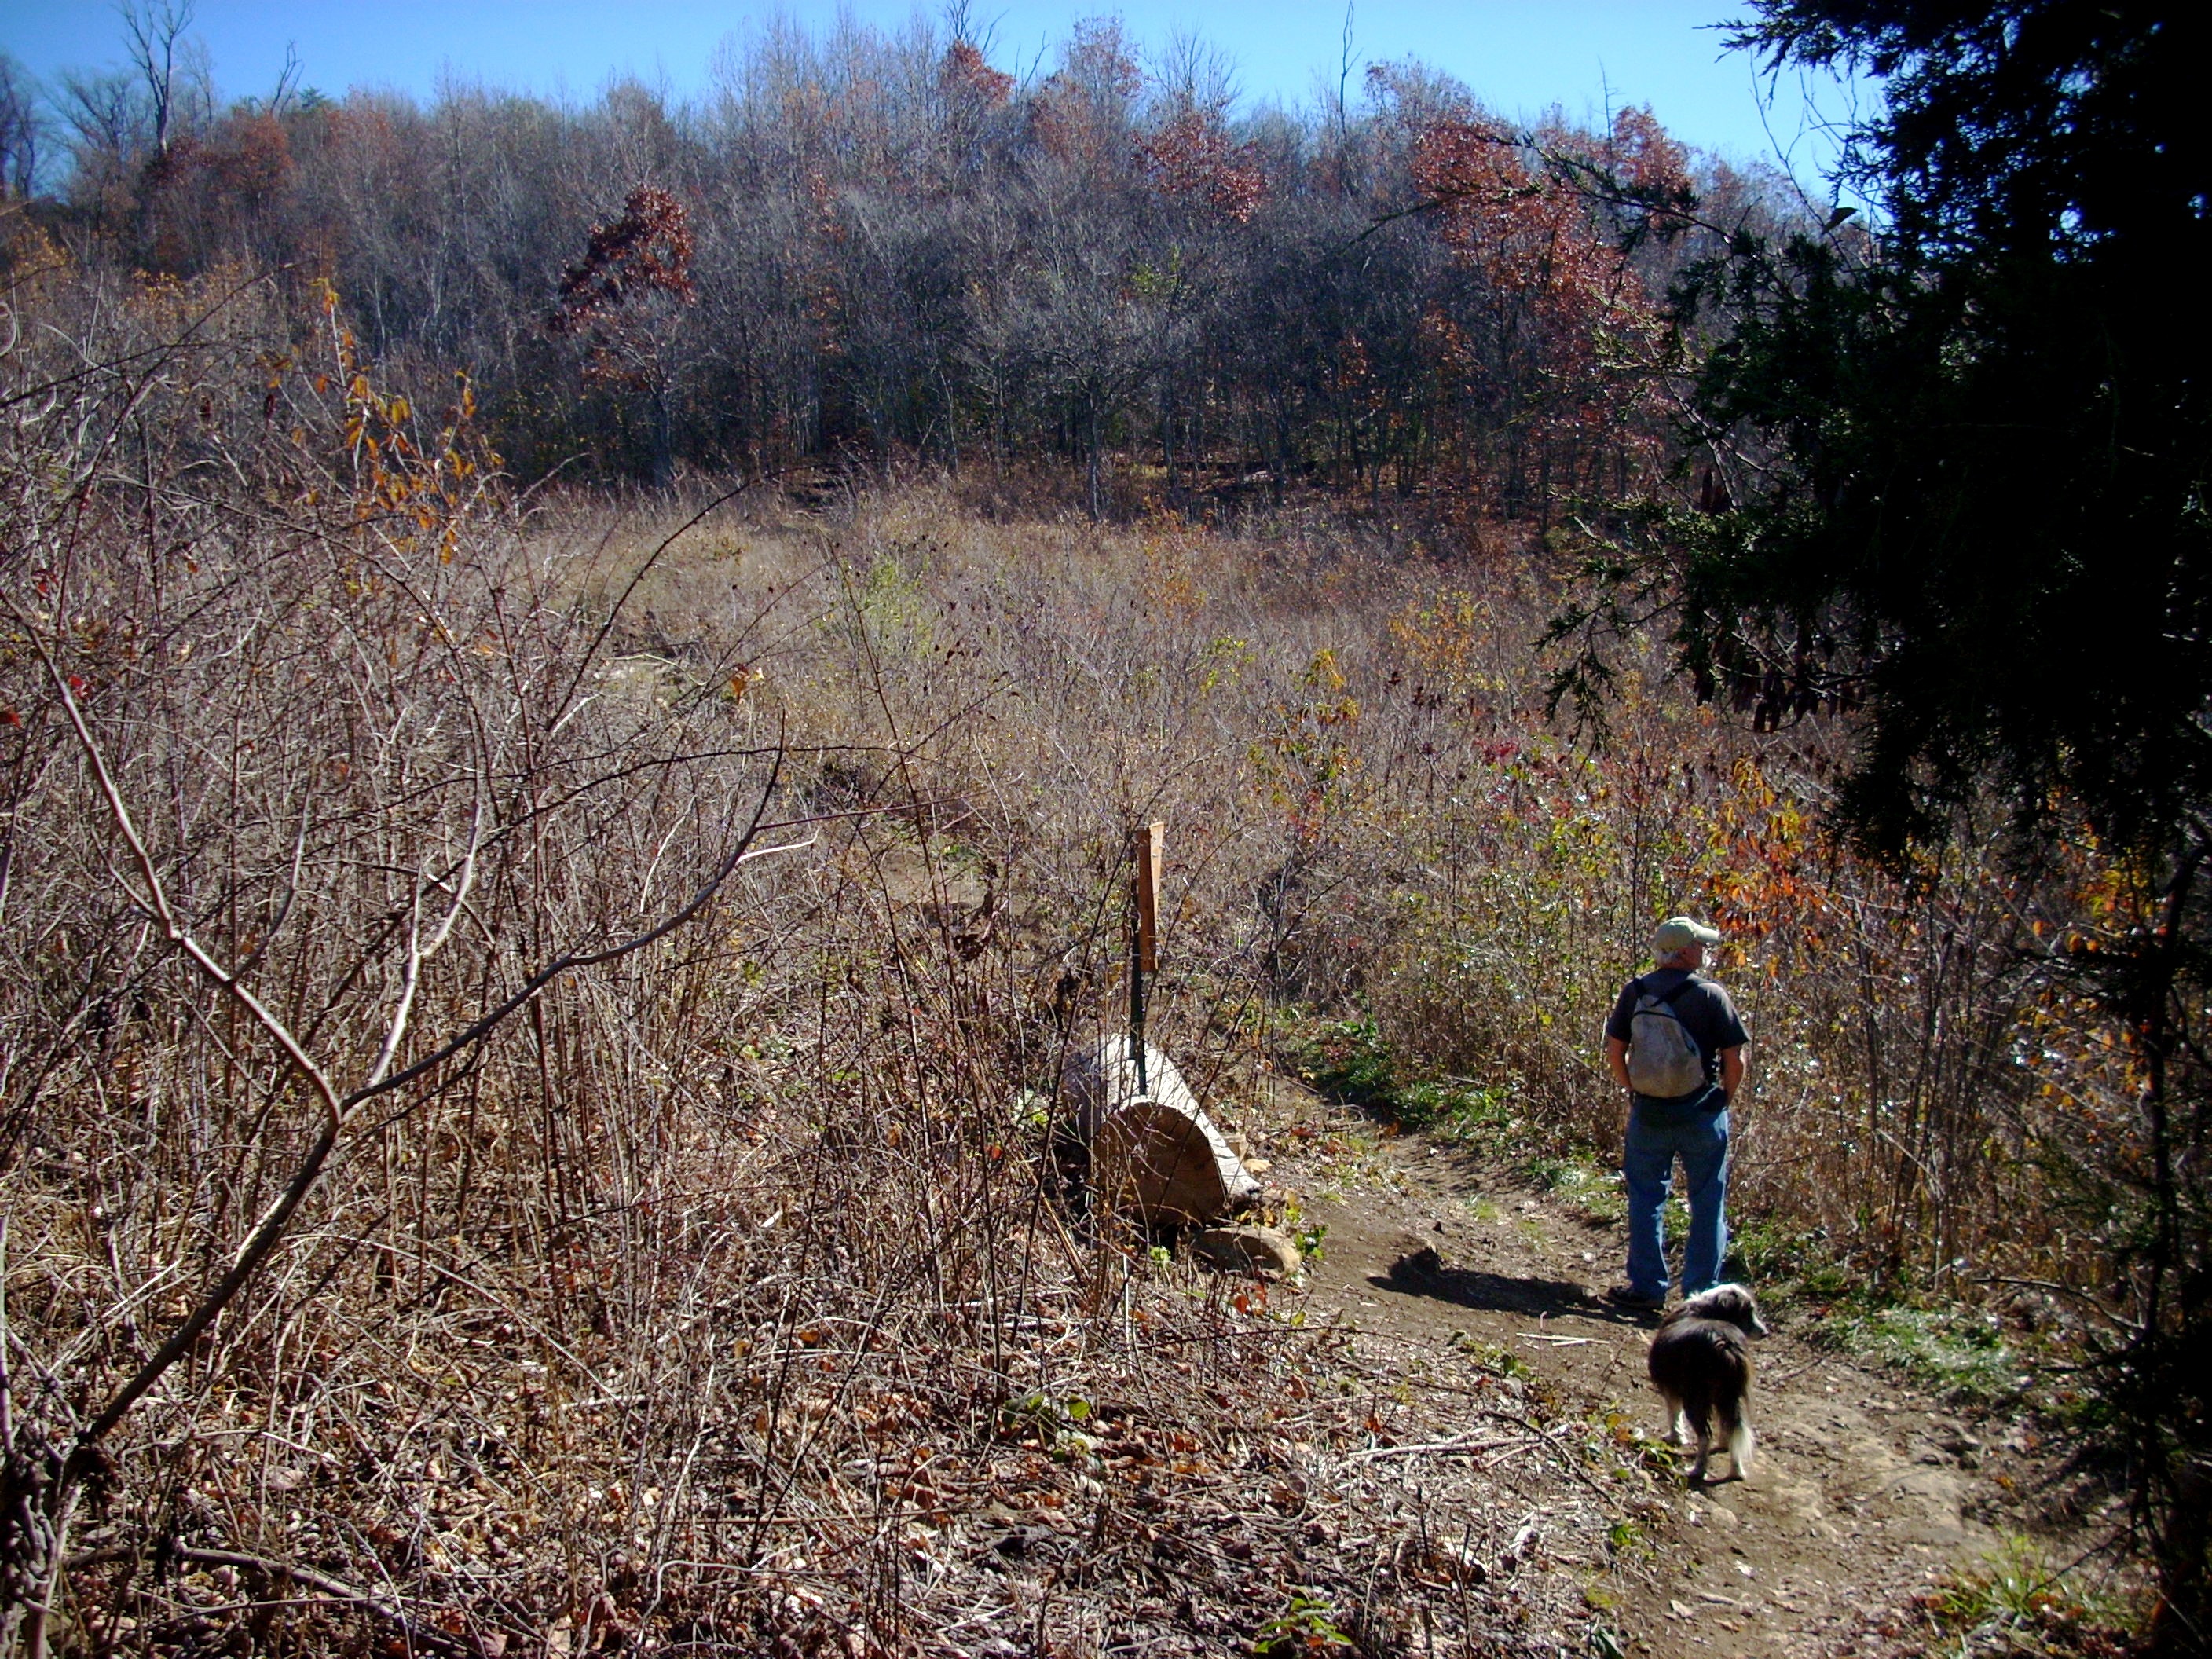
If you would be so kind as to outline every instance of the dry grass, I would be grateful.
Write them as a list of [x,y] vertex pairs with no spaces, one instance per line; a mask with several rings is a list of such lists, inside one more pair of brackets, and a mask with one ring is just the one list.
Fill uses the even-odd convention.
[[[26,1651],[781,1650],[1087,1651],[1134,1630],[1169,1651],[1249,1638],[1281,1607],[1305,1635],[1330,1620],[1395,1642],[1421,1583],[1457,1585],[1456,1628],[1512,1632],[1547,1603],[1510,1582],[1530,1549],[1462,1525],[1449,1559],[1425,1508],[1345,1541],[1328,1514],[1384,1476],[1340,1459],[1384,1426],[1328,1341],[1085,1224],[1058,1199],[1033,1094],[1111,1006],[1118,835],[1132,814],[1169,811],[1195,885],[1178,910],[1163,1025],[1205,1079],[1254,1052],[1260,963],[1294,930],[1218,920],[1250,906],[1236,888],[1291,844],[1236,775],[1200,763],[1234,724],[1128,659],[1154,623],[1080,536],[1052,532],[957,593],[917,531],[874,519],[857,539],[770,530],[739,551],[715,514],[677,539],[554,512],[521,518],[471,480],[469,450],[362,385],[288,381],[286,421],[255,420],[235,361],[245,342],[98,375],[71,401],[18,404],[10,458],[7,749],[5,1391],[7,1638]],[[1310,614],[1236,572],[1243,550],[1190,539],[1115,545],[1125,576],[1233,583],[1251,622]],[[1010,678],[1056,581],[1059,672]],[[1178,671],[1243,675],[1249,647],[1204,645]],[[1518,1411],[1528,1470],[1560,1455],[1540,1417]]]
[[[1402,1055],[1509,1089],[1539,1135],[1601,1139],[1610,1103],[1589,1060],[1595,1024],[1652,916],[1690,903],[1733,903],[1758,961],[1742,983],[1766,1079],[1746,1160],[1754,1196],[1876,1251],[1986,1237],[2002,1182],[1968,1191],[1942,1164],[1989,1129],[1975,1049],[1929,1036],[1928,1010],[2005,1030],[2000,927],[1961,939],[1937,906],[1994,902],[1970,884],[1911,902],[1780,823],[1818,784],[1821,732],[1753,738],[1662,694],[1630,688],[1627,742],[1596,762],[1548,731],[1528,648],[1550,592],[1525,563],[1434,561],[1389,527],[1297,516],[1225,532],[978,518],[929,487],[802,511],[785,500],[511,502],[480,484],[467,439],[314,365],[265,375],[240,337],[133,357],[143,338],[91,342],[99,372],[60,382],[61,354],[17,348],[9,415],[0,774],[8,792],[0,1000],[5,1092],[5,1636],[25,1650],[1208,1652],[1250,1643],[1536,1649],[1586,1615],[1558,1577],[1522,1573],[1548,1537],[1598,1536],[1618,1504],[1613,1438],[1497,1377],[1416,1402],[1266,1299],[1165,1265],[1068,1200],[1051,1161],[1053,1079],[1121,1007],[1122,848],[1133,824],[1165,817],[1170,856],[1153,1031],[1232,1117],[1285,1011],[1370,1009]],[[1481,1431],[1482,1453],[1434,1470],[1355,1453]],[[225,1274],[270,1215],[270,1252],[232,1288]],[[1909,1087],[1875,1086],[1900,1052],[1924,1062]],[[1745,872],[1799,884],[1791,913]],[[206,1328],[167,1364],[161,1346],[196,1316]]]
[[[907,844],[899,856],[949,860],[963,902],[1004,906],[996,926],[1034,1000],[1074,977],[1085,1010],[1113,1010],[1118,862],[1127,827],[1157,816],[1170,822],[1172,921],[1164,1001],[1182,1051],[1202,1057],[1283,1007],[1370,1014],[1410,1081],[1443,1075],[1507,1091],[1513,1111],[1554,1145],[1609,1145],[1618,1103],[1594,1063],[1594,1034],[1656,917],[1688,908],[1717,915],[1731,936],[1721,968],[1757,1033],[1756,1083],[1741,1138],[1741,1188],[1753,1206],[1797,1231],[1820,1231],[1866,1274],[1914,1283],[1965,1257],[1984,1272],[2027,1263],[2051,1237],[2021,1237],[2014,1218],[2039,1188],[2028,1145],[2052,1076],[2022,1071],[2015,1034],[2073,1022],[2035,971],[2092,880],[2080,862],[2034,892],[1995,874],[1994,836],[1964,842],[1899,882],[1825,842],[1815,821],[1847,734],[1821,716],[1764,735],[1648,678],[1624,686],[1609,746],[1588,754],[1543,717],[1547,672],[1532,650],[1557,592],[1535,566],[1490,550],[1433,558],[1408,529],[1309,512],[1216,532],[1165,518],[1127,527],[973,517],[951,490],[913,486],[802,517],[767,501],[702,533],[700,552],[647,601],[672,657],[708,655],[717,607],[773,606],[781,619],[752,666],[805,729],[902,754],[898,766],[856,781],[853,800],[908,786],[940,802],[933,846]],[[2115,1083],[2071,1041],[2062,1091],[2099,1097]]]

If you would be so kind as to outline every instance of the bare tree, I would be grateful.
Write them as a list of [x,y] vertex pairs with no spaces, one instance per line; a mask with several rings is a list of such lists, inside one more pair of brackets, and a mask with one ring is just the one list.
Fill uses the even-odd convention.
[[58,106],[75,165],[74,191],[94,202],[103,186],[121,176],[146,143],[148,123],[143,90],[130,76],[121,73],[96,74],[70,71],[62,75]]
[[179,48],[196,12],[191,0],[125,0],[119,9],[129,58],[146,88],[151,108],[154,145],[158,155],[168,155],[176,112]]
[[9,190],[19,198],[28,198],[36,188],[40,121],[36,82],[12,56],[0,52],[0,188]]

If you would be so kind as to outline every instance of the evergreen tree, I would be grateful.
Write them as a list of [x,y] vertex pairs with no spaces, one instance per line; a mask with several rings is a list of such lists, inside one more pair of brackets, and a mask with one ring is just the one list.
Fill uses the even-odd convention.
[[[2087,1177],[2120,1286],[2105,1303],[2118,1332],[2095,1367],[2108,1445],[2124,1455],[2164,1588],[2158,1635],[2171,1651],[2208,1644],[2207,1514],[2212,1511],[2212,908],[2204,893],[2212,848],[2212,372],[2202,285],[2212,249],[2212,171],[2195,82],[2208,54],[2203,14],[2124,0],[1765,0],[1735,39],[1775,71],[1807,66],[1877,76],[1884,107],[1850,134],[1840,179],[1870,206],[1867,224],[1838,210],[1823,233],[1778,240],[1742,234],[1677,288],[1678,321],[1719,341],[1698,364],[1686,412],[1701,466],[1695,506],[1648,503],[1615,521],[1590,601],[1560,621],[1556,638],[1635,617],[1632,596],[1663,596],[1682,666],[1707,696],[1727,688],[1784,708],[1864,702],[1860,751],[1838,805],[1845,826],[1895,857],[1944,836],[1960,810],[1997,795],[2018,815],[2023,863],[2061,823],[2087,827],[2130,893],[2114,928],[2078,939],[2063,963],[2131,1038],[2137,1121]],[[1589,692],[1604,669],[1595,655],[1565,671],[1559,693]]]

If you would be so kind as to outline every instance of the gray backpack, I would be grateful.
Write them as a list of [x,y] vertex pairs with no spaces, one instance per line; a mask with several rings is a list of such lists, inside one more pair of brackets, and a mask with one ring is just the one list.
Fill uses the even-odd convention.
[[1664,996],[1640,989],[1631,1022],[1631,1036],[1626,1062],[1631,1084],[1636,1093],[1655,1099],[1677,1099],[1699,1091],[1706,1084],[1704,1060],[1698,1043],[1676,1012],[1675,1002],[1698,981],[1689,978]]

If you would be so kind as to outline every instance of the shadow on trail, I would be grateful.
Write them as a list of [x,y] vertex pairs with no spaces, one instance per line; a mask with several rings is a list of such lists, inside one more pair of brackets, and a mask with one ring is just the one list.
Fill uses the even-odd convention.
[[1580,1284],[1567,1280],[1508,1275],[1444,1265],[1436,1250],[1425,1248],[1401,1257],[1385,1274],[1370,1275],[1368,1282],[1376,1287],[1442,1301],[1472,1309],[1540,1318],[1568,1315],[1601,1322],[1643,1327],[1654,1322],[1649,1316],[1592,1299]]

